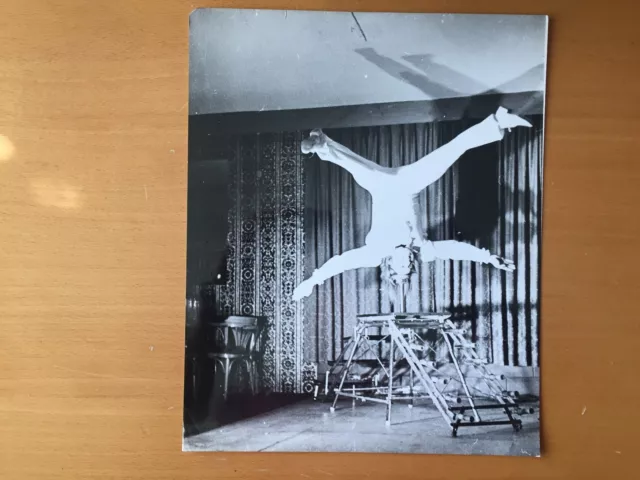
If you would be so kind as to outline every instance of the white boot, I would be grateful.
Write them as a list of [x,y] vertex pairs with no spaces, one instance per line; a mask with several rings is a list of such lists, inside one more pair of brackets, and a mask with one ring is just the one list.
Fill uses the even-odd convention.
[[520,126],[531,127],[533,126],[527,121],[516,115],[508,113],[508,110],[503,107],[499,107],[495,115],[495,117],[498,123],[499,127],[502,131],[506,129],[511,132],[511,128]]
[[326,145],[326,135],[319,129],[315,129],[310,132],[309,137],[301,142],[301,149],[302,153],[306,154],[314,152],[319,149]]

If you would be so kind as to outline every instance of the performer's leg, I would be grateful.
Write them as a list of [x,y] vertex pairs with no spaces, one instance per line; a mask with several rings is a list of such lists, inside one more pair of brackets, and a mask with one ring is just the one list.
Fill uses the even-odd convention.
[[501,140],[504,136],[504,131],[519,126],[531,127],[530,123],[516,115],[510,114],[501,106],[496,113],[488,117],[478,124],[471,127],[460,134],[448,143],[440,147],[416,162],[401,168],[398,174],[399,179],[412,191],[417,193],[440,178],[459,158],[466,151],[483,145]]
[[314,286],[322,284],[325,280],[349,270],[367,267],[378,267],[386,253],[377,248],[365,245],[364,247],[354,249],[333,257],[313,273],[311,277],[300,284],[295,290],[293,295],[294,301],[308,296],[312,291]]
[[301,148],[303,153],[315,153],[323,160],[331,162],[343,168],[351,173],[357,183],[366,189],[374,187],[381,182],[380,178],[382,174],[388,173],[388,169],[360,156],[344,146],[330,138],[320,130],[316,129],[311,132],[309,137],[302,141]]
[[424,240],[420,246],[420,257],[422,261],[431,261],[437,259],[449,260],[470,261],[486,264],[490,264],[499,269],[510,271],[516,270],[513,262],[496,255],[492,255],[488,250],[479,248],[466,243],[455,241],[439,241],[433,242]]

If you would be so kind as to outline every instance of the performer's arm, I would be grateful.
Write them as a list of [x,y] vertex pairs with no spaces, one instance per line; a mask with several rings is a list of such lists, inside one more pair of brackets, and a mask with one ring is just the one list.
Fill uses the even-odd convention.
[[508,271],[515,271],[515,264],[510,260],[504,259],[496,255],[492,255],[488,250],[479,248],[469,244],[452,240],[450,241],[427,242],[433,250],[432,255],[437,258],[447,260],[471,261],[484,264],[488,263],[497,268]]
[[309,295],[312,291],[314,286],[322,284],[326,280],[349,270],[368,267],[375,267],[380,265],[385,253],[378,249],[368,246],[364,246],[333,257],[313,273],[310,278],[302,282],[295,290],[293,296],[293,300],[298,300]]

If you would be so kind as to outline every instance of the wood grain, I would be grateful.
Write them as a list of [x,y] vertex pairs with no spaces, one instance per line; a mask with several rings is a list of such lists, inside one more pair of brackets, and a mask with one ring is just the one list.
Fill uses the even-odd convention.
[[639,204],[640,60],[637,5],[634,1],[500,1],[444,0],[388,2],[329,1],[229,2],[217,6],[446,12],[545,13],[551,16],[545,184],[542,327],[543,459],[420,456],[292,454],[184,454],[180,452],[184,321],[188,13],[199,4],[183,1],[141,1],[5,0],[0,7],[0,359],[0,478],[150,478],[154,479],[203,478],[457,478],[634,478],[640,423],[636,411],[640,398],[636,356],[640,350],[640,324],[637,320]]

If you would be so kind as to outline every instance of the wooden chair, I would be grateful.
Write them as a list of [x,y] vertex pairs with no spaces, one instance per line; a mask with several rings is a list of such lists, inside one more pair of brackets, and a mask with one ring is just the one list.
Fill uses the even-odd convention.
[[258,383],[259,363],[262,355],[261,340],[262,326],[259,317],[239,316],[232,316],[221,322],[212,322],[208,324],[210,333],[209,342],[211,349],[207,356],[214,362],[214,394],[218,384],[217,380],[220,372],[223,376],[223,383],[222,387],[223,397],[226,401],[229,391],[229,381],[232,373],[242,366],[246,369],[249,379],[249,385],[252,395],[257,394],[259,387]]

